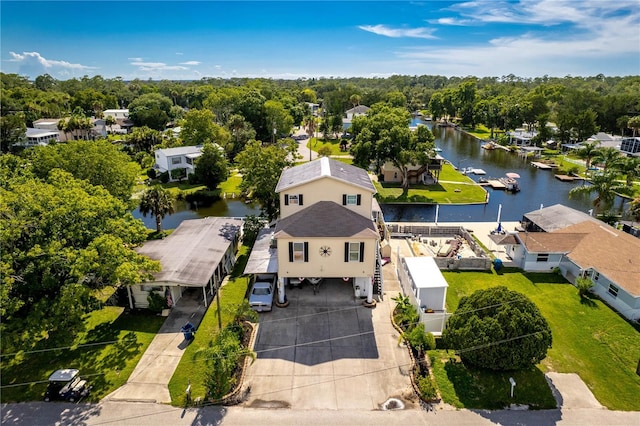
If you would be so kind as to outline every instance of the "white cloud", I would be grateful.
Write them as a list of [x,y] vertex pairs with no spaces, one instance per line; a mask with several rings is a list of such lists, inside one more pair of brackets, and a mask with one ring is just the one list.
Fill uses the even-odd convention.
[[431,20],[427,20],[428,23],[435,24],[455,26],[465,26],[474,25],[474,21],[469,19],[463,19],[447,17],[448,18],[442,18]]
[[130,61],[138,62],[142,62],[143,60],[143,58],[139,57],[129,57],[131,58],[126,58]]
[[187,70],[190,68],[180,65],[168,65],[162,62],[152,62],[134,61],[129,64],[138,67],[140,71],[151,72],[166,71],[170,71]]
[[394,38],[413,38],[433,39],[437,38],[431,34],[435,31],[435,29],[427,28],[392,28],[382,24],[376,25],[362,25],[357,27],[365,31],[384,36]]
[[201,64],[201,62],[199,61],[188,61],[184,62],[181,62],[180,65],[192,66],[196,66]]
[[82,75],[85,71],[98,69],[97,67],[93,67],[61,60],[54,60],[45,58],[37,52],[27,52],[17,53],[10,51],[11,58],[9,61],[18,63],[18,73],[22,75],[26,75],[32,78],[44,74],[48,74],[56,76]]

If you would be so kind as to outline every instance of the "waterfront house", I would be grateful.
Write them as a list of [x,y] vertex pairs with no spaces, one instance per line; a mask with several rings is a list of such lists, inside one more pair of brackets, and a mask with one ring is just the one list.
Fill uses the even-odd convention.
[[373,294],[382,292],[382,280],[380,274],[380,253],[379,249],[380,231],[377,223],[383,218],[373,197],[376,191],[368,174],[365,170],[325,157],[316,160],[287,169],[282,172],[276,188],[280,201],[280,217],[272,231],[265,231],[260,235],[261,249],[253,249],[245,273],[272,273],[277,270],[279,303],[285,303],[287,286],[323,281],[330,285],[352,285],[355,297],[365,298],[371,303]]
[[[429,159],[428,163],[423,165],[408,165],[408,180],[410,184],[433,184],[438,182],[440,173],[443,164],[445,160],[438,153],[433,158]],[[383,182],[402,183],[402,177],[400,171],[391,161],[386,161],[380,168],[380,174]]]
[[151,291],[163,297],[169,307],[178,302],[187,289],[195,288],[202,292],[202,298],[205,308],[209,299],[215,292],[225,275],[231,272],[235,263],[237,249],[244,222],[242,218],[214,217],[207,217],[200,219],[185,220],[165,239],[147,241],[144,245],[136,249],[137,252],[161,263],[161,271],[153,274],[153,280],[147,282],[127,286],[127,295],[130,308],[146,308],[150,305],[147,299]]
[[640,239],[596,219],[586,214],[562,205],[554,205],[524,215],[522,223],[525,231],[515,232],[505,245],[507,253],[516,265],[526,271],[552,271],[557,269],[568,281],[575,284],[577,277],[589,278],[593,284],[591,291],[629,320],[640,320]]
[[202,155],[202,146],[185,146],[173,148],[161,149],[155,151],[155,162],[154,169],[159,173],[169,172],[170,181],[178,180],[171,177],[171,171],[175,169],[184,169],[184,173],[181,178],[186,178],[195,171],[195,160]]

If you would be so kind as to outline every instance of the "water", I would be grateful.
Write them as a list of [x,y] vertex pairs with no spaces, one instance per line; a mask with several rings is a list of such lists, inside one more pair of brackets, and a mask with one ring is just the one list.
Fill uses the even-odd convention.
[[[175,229],[184,220],[201,218],[210,216],[217,217],[244,217],[250,215],[260,215],[260,205],[255,202],[247,203],[241,199],[223,199],[214,203],[208,207],[190,210],[189,204],[183,201],[176,202],[174,214],[166,216],[162,221],[163,229]],[[135,217],[141,219],[147,228],[152,229],[156,229],[155,217],[151,216],[143,217],[138,208],[132,212]]]
[[[542,170],[529,165],[531,161],[501,149],[487,150],[481,148],[482,143],[473,137],[452,128],[433,128],[436,146],[442,149],[440,154],[458,168],[480,168],[486,171],[485,177],[502,177],[508,172],[515,172],[522,176],[518,180],[521,191],[517,193],[487,188],[490,196],[488,205],[467,205],[461,206],[443,205],[439,207],[438,222],[484,221],[497,221],[498,207],[502,203],[501,221],[517,221],[522,219],[523,214],[540,208],[541,205],[546,206],[561,204],[586,212],[593,207],[591,200],[587,197],[568,198],[569,191],[577,185],[581,185],[582,181],[562,182],[555,179],[553,170]],[[404,221],[431,222],[435,221],[436,206],[432,205],[417,205],[383,205],[382,209],[387,221]],[[470,175],[476,182],[480,176]]]

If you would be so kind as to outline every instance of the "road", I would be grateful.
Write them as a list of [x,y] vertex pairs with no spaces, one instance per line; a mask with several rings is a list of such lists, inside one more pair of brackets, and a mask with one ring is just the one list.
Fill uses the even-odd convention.
[[418,409],[395,411],[349,410],[319,410],[255,409],[239,407],[222,407],[212,406],[195,409],[182,409],[160,404],[121,402],[105,402],[98,404],[79,404],[33,402],[26,403],[2,405],[2,425],[9,425],[154,425],[256,425],[260,424],[295,425],[303,424],[308,425],[361,425],[419,424],[488,425],[494,424],[509,425],[584,425],[599,424],[627,426],[640,424],[640,412],[620,412],[597,408],[527,411],[510,410],[494,411],[480,411],[448,409],[428,411]]

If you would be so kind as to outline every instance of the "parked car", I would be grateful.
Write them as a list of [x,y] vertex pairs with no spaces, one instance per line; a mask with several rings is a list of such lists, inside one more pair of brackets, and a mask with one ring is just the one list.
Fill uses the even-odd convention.
[[249,302],[250,306],[253,310],[258,312],[271,311],[272,309],[275,287],[276,275],[257,275],[251,289],[249,297]]
[[74,402],[86,397],[90,391],[90,387],[86,380],[82,379],[79,374],[79,370],[75,369],[60,369],[51,374],[48,379],[49,383],[44,397],[44,401],[59,400]]

